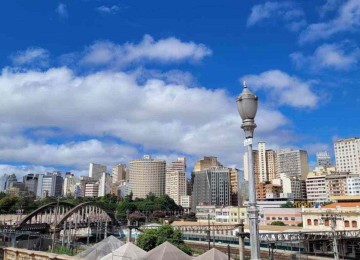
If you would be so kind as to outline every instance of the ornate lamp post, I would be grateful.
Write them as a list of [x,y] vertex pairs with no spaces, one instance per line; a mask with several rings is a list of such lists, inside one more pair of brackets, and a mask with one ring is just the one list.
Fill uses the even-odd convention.
[[260,260],[260,244],[259,242],[258,211],[256,204],[256,195],[255,178],[253,166],[253,158],[252,143],[254,130],[256,127],[255,121],[254,119],[257,111],[258,101],[258,97],[253,94],[247,87],[246,82],[244,82],[244,87],[242,93],[238,96],[237,101],[237,105],[239,113],[242,119],[242,124],[241,128],[245,131],[245,137],[244,146],[247,146],[248,160],[249,196],[248,216],[249,216],[250,243],[251,247],[251,260]]

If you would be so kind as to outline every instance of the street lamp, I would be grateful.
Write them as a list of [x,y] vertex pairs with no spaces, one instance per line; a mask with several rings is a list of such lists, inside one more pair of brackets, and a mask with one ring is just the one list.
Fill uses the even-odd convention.
[[246,82],[244,82],[244,87],[242,93],[238,96],[237,101],[237,105],[239,113],[242,119],[242,123],[241,127],[245,133],[245,137],[244,146],[247,146],[248,160],[248,169],[249,191],[249,202],[248,209],[249,225],[250,235],[251,257],[252,260],[260,260],[260,246],[259,239],[258,216],[258,210],[256,204],[256,199],[255,176],[253,166],[253,158],[252,143],[254,130],[256,127],[255,121],[254,119],[257,111],[258,101],[258,97],[253,94],[247,87]]

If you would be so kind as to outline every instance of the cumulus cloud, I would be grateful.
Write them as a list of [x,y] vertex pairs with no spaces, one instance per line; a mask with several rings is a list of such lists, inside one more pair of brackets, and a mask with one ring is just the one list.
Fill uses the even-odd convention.
[[298,52],[292,53],[290,56],[293,61],[297,67],[309,67],[313,70],[328,69],[342,70],[346,70],[352,68],[357,64],[360,57],[360,52],[359,48],[345,44],[324,44],[318,47],[312,55],[306,56],[302,53]]
[[61,17],[63,18],[67,18],[68,16],[67,6],[63,3],[59,3],[59,4],[56,9],[56,13]]
[[106,41],[99,41],[88,47],[81,61],[82,64],[95,65],[103,65],[122,66],[126,64],[135,63],[146,61],[151,61],[167,63],[170,62],[177,62],[189,60],[192,61],[198,61],[212,54],[212,52],[209,48],[202,44],[197,44],[193,42],[185,42],[173,37],[162,39],[155,41],[150,35],[145,35],[141,42],[137,44],[133,43],[126,43],[121,45]]
[[44,67],[48,65],[49,59],[49,52],[46,50],[42,48],[36,47],[31,47],[25,50],[19,51],[10,56],[10,58],[15,66],[19,66],[28,65]]
[[241,78],[241,80],[246,80],[253,90],[261,89],[267,91],[267,94],[279,105],[286,105],[298,108],[313,108],[317,105],[318,97],[311,89],[311,83],[302,80],[294,76],[289,75],[286,73],[279,70],[271,70],[262,73],[258,75],[246,75]]
[[[120,161],[126,162],[139,156],[138,149],[145,151],[155,151],[160,154],[174,153],[183,154],[197,158],[210,153],[223,159],[224,163],[239,164],[243,155],[241,121],[236,109],[235,97],[229,96],[223,89],[212,90],[201,87],[190,87],[182,83],[170,82],[160,78],[153,77],[139,81],[137,73],[102,71],[80,76],[75,74],[69,68],[53,68],[45,71],[25,71],[21,72],[4,69],[0,76],[0,101],[2,105],[0,112],[0,131],[2,131],[0,142],[0,158],[4,161],[12,160],[17,162],[44,165],[62,165],[84,169],[90,161],[111,165]],[[257,132],[259,137],[269,135],[275,130],[285,128],[289,120],[280,112],[261,105],[257,117],[258,125]],[[47,133],[44,140],[36,141],[23,134],[40,129],[40,133],[48,128],[65,130],[73,141],[54,144],[46,142]],[[101,141],[101,137],[111,137],[111,141]],[[51,136],[52,140],[56,139],[56,131],[52,131]],[[76,141],[78,137],[92,137],[81,141]]]
[[251,13],[247,21],[247,26],[253,26],[260,23],[264,22],[275,21],[275,20],[283,22],[288,29],[292,31],[297,31],[306,25],[306,21],[305,16],[303,10],[296,6],[294,3],[285,1],[286,2],[276,2],[268,1],[264,3],[256,5],[252,7]]
[[348,0],[340,7],[337,14],[335,18],[330,20],[326,22],[310,24],[300,35],[300,43],[312,42],[317,40],[326,39],[336,34],[344,32],[353,32],[358,30],[360,26],[360,0]]
[[97,11],[104,14],[115,14],[119,12],[120,10],[119,6],[116,5],[108,6],[103,5],[98,7],[97,6],[96,11]]

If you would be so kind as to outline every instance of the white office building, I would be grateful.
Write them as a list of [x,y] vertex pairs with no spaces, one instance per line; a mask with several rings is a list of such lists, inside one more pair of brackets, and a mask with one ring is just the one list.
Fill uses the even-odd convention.
[[336,141],[334,145],[335,155],[336,167],[339,172],[349,172],[355,174],[360,174],[360,138],[347,138],[349,139],[344,139]]

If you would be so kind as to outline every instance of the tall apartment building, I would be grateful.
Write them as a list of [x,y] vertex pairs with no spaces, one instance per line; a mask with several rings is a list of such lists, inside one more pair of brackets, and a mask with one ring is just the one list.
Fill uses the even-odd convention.
[[23,181],[25,188],[25,190],[34,195],[36,195],[37,191],[38,181],[38,174],[28,174],[23,177]]
[[112,168],[112,183],[117,184],[121,183],[128,180],[127,168],[125,164],[120,164],[113,167]]
[[217,160],[217,157],[210,156],[206,156],[202,159],[198,160],[195,164],[193,172],[197,172],[208,169],[212,167],[216,167],[220,166],[220,167],[224,166]]
[[349,139],[344,139],[336,141],[334,145],[335,155],[336,167],[338,171],[343,172],[348,172],[356,174],[360,174],[360,138],[347,138]]
[[6,189],[7,184],[8,176],[7,174],[3,174],[0,178],[0,192],[4,192]]
[[309,171],[308,159],[307,152],[303,150],[284,149],[277,152],[277,163],[278,173],[281,178],[287,177],[288,178],[297,178],[305,180]]
[[132,190],[134,198],[145,198],[150,192],[157,196],[162,196],[165,192],[165,185],[166,163],[164,160],[157,160],[153,159],[149,156],[144,156],[143,159],[132,160],[129,165],[129,180]]
[[332,166],[330,153],[327,151],[316,152],[316,166],[318,167],[322,167],[327,168]]
[[63,184],[63,179],[60,172],[48,172],[43,176],[42,180],[41,189],[41,197],[58,197],[62,196]]
[[211,205],[226,206],[230,205],[230,173],[228,168],[222,167],[213,167],[206,170],[200,171],[195,174],[193,190],[192,197],[192,208],[195,209],[199,205]]
[[105,172],[103,172],[98,182],[98,197],[102,197],[106,195],[111,193],[112,185],[112,180],[111,175]]
[[347,191],[347,195],[351,196],[355,196],[355,195],[359,196],[360,194],[360,175],[349,175],[346,181]]
[[84,192],[84,197],[97,197],[99,193],[99,184],[98,182],[93,180],[94,181],[87,181],[89,182],[85,183]]
[[349,173],[337,173],[333,174],[327,175],[325,177],[327,187],[328,195],[329,197],[334,196],[346,196],[347,194],[347,179],[349,175]]
[[169,197],[173,199],[174,200],[176,204],[180,205],[181,201],[181,196],[185,196],[187,191],[187,186],[186,188],[187,183],[186,176],[186,161],[184,157],[180,157],[174,162],[170,163],[170,164],[166,169],[166,182],[165,193],[169,195]]
[[12,187],[13,183],[17,183],[17,178],[15,174],[13,173],[9,175],[7,179],[5,189],[7,189],[11,187]]
[[74,174],[70,173],[71,172],[66,172],[64,180],[63,191],[63,196],[66,197],[73,197],[75,196],[76,180]]
[[309,174],[306,180],[306,185],[307,197],[308,201],[313,202],[324,202],[328,200],[328,190],[326,181],[325,176],[327,175],[323,174],[317,174],[313,173],[315,174]]
[[[277,159],[276,152],[272,150],[266,150],[266,146],[265,142],[258,142],[258,150],[253,150],[253,163],[254,171],[256,178],[256,183],[265,183],[269,182],[273,179],[277,178]],[[248,156],[246,152],[244,155],[244,171],[245,179],[248,180]]]
[[238,196],[239,194],[239,178],[238,174],[239,170],[235,168],[231,168],[229,169],[230,179],[230,187],[231,205],[234,206],[238,206],[239,200]]
[[106,172],[107,168],[105,165],[98,164],[94,163],[90,163],[89,168],[89,177],[93,179],[98,181],[101,177],[104,172]]

